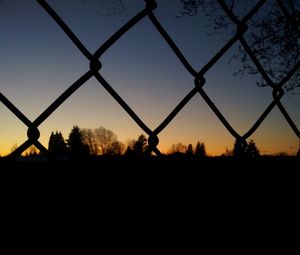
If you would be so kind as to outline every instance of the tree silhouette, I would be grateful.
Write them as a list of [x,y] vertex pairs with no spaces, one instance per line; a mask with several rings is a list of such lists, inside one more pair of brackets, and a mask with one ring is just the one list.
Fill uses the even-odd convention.
[[240,157],[256,157],[260,156],[260,153],[254,141],[254,140],[251,139],[248,144],[247,142],[243,143],[242,141],[238,140],[235,141],[233,152],[233,156]]
[[256,146],[255,142],[251,139],[249,142],[245,151],[246,156],[251,157],[255,157],[260,156],[260,153],[257,147]]
[[[127,143],[127,147],[125,153],[126,156],[138,156],[145,155],[145,153],[147,150],[148,146],[148,142],[146,137],[144,136],[146,135],[141,134],[138,138],[137,140],[133,139],[129,140]],[[151,154],[151,152],[148,153]]]
[[136,142],[136,140],[134,139],[129,139],[127,142],[127,149],[126,147],[125,155],[129,156],[132,155],[133,155],[134,151],[133,153],[134,149],[134,146]]
[[186,153],[187,149],[187,146],[183,144],[180,142],[176,144],[174,144],[172,145],[170,150],[170,154],[175,154]]
[[141,155],[146,151],[147,147],[147,137],[146,139],[145,135],[141,134],[138,138],[133,147],[133,152],[138,155]]
[[186,153],[188,155],[193,155],[194,153],[192,144],[189,144],[187,148]]
[[111,144],[110,145],[107,151],[107,154],[110,155],[119,155],[123,154],[125,147],[125,146],[122,142],[118,141],[116,141]]
[[85,157],[89,155],[89,148],[83,141],[83,135],[80,128],[78,126],[74,126],[71,131],[69,135],[69,137],[67,141],[67,144],[70,156],[74,159],[80,159]]
[[[300,31],[300,1],[281,0],[275,1],[267,1],[261,8],[248,22],[248,29],[244,36],[260,63],[274,82],[279,82],[296,64],[300,58],[300,43],[299,39]],[[202,10],[210,19],[210,23],[207,27],[211,28],[211,33],[231,31],[236,31],[236,26],[220,6],[220,3],[226,4],[225,1],[205,0],[180,0],[182,7],[181,16],[195,16]],[[232,57],[239,59],[243,66],[236,72],[242,75],[246,72],[252,75],[259,72],[243,46],[239,45],[239,52]],[[227,2],[227,8],[233,12],[240,19],[253,8],[257,1],[242,0],[232,0]],[[285,85],[286,90],[292,90],[300,86],[299,81],[300,73],[299,69]],[[264,86],[268,85],[264,78],[256,83],[260,86]],[[245,10],[242,15],[242,10]]]
[[[274,82],[278,83],[295,65],[300,59],[300,43],[299,39],[300,31],[300,1],[284,0],[266,1],[257,13],[247,22],[248,28],[247,32],[243,36],[246,40],[262,66]],[[209,20],[205,27],[209,29],[209,34],[213,34],[221,32],[235,34],[238,26],[232,21],[221,6],[223,3],[238,19],[242,19],[254,6],[259,1],[243,0],[231,0],[227,1],[207,0],[178,0],[171,3],[181,5],[178,17],[193,16],[197,15],[201,12],[208,17]],[[251,75],[260,73],[243,46],[239,45],[238,53],[234,54],[232,58],[240,60],[242,64],[235,74],[243,75],[247,73]],[[122,0],[108,0],[104,2],[109,8],[107,14],[118,14],[125,11],[129,12],[126,6],[126,2]],[[284,86],[286,90],[293,90],[300,87],[299,79],[300,73],[299,68]],[[261,78],[261,80],[256,82],[260,86],[266,86],[268,85],[265,79]]]
[[234,144],[233,152],[233,156],[237,157],[241,157],[245,156],[245,152],[247,147],[247,143],[245,144],[240,141],[241,140],[236,140]]
[[56,157],[65,156],[67,153],[67,146],[65,141],[61,132],[57,132],[57,130],[54,134],[52,131],[49,139],[48,148],[48,150],[50,155]]
[[87,145],[88,145],[91,155],[119,155],[123,153],[125,145],[119,141],[118,142],[116,134],[112,131],[103,127],[98,127],[100,128],[93,129],[93,130],[89,128],[87,129],[82,129],[83,142]]
[[195,151],[195,155],[201,157],[205,157],[206,155],[206,151],[205,144],[202,142],[201,144],[198,140]]
[[99,145],[97,139],[93,130],[89,128],[85,128],[87,129],[82,129],[83,142],[89,147],[90,154],[93,155],[98,155],[100,150]]
[[99,127],[94,130],[94,133],[96,141],[100,149],[100,153],[104,155],[107,155],[109,151],[110,146],[114,143],[117,142],[117,137],[112,131],[107,129],[103,127]]

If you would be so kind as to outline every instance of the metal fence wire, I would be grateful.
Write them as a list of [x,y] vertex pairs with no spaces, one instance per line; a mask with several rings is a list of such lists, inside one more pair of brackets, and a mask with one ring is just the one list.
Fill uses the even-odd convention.
[[[293,120],[280,101],[285,93],[283,87],[300,67],[300,62],[299,60],[280,82],[274,83],[261,64],[248,43],[245,39],[244,35],[248,28],[247,23],[259,10],[267,1],[261,0],[242,18],[240,19],[234,14],[224,1],[218,0],[219,5],[230,19],[236,26],[236,32],[220,50],[203,66],[201,70],[195,70],[179,49],[158,20],[153,12],[156,8],[157,4],[155,0],[145,0],[145,5],[144,9],[126,23],[93,53],[90,52],[81,41],[73,32],[69,26],[64,22],[50,5],[45,0],[36,0],[42,7],[64,32],[74,44],[89,61],[89,70],[71,85],[50,105],[32,122],[12,103],[0,92],[0,101],[28,127],[27,134],[28,139],[10,154],[8,158],[16,158],[32,145],[36,147],[43,153],[48,154],[48,150],[39,142],[40,133],[38,127],[77,90],[91,78],[95,77],[96,79],[119,104],[135,122],[148,136],[148,150],[153,152],[159,156],[162,154],[157,147],[159,140],[158,136],[169,124],[174,118],[198,92],[206,103],[229,132],[241,146],[246,145],[246,139],[252,135],[276,106],[280,111],[297,137],[300,139],[300,133],[298,128]],[[138,23],[147,16],[157,31],[174,53],[188,72],[194,79],[194,84],[190,91],[161,123],[156,129],[151,130],[135,112],[130,107],[114,89],[112,85],[107,82],[101,74],[101,56],[118,40]],[[272,93],[273,99],[253,125],[246,133],[241,135],[235,130],[216,106],[205,91],[205,75],[222,57],[233,45],[239,41],[270,88]],[[299,34],[298,27],[293,22],[283,4],[278,1],[276,2],[293,29]]]

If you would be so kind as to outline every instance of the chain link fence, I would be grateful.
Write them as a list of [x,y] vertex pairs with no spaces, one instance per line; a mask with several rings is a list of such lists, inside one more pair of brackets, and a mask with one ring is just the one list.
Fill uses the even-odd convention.
[[[11,153],[7,158],[16,158],[32,145],[38,148],[43,153],[47,155],[48,151],[39,141],[40,134],[39,127],[52,114],[76,91],[84,84],[93,77],[98,81],[126,112],[132,119],[148,136],[148,151],[154,152],[158,156],[163,155],[157,147],[159,143],[159,135],[194,96],[199,93],[206,103],[214,113],[227,130],[241,146],[246,146],[246,141],[258,128],[275,107],[278,108],[295,134],[300,140],[300,133],[299,129],[281,102],[285,92],[283,87],[299,69],[300,65],[299,60],[280,82],[274,83],[259,61],[251,47],[244,36],[248,28],[248,22],[260,9],[268,1],[260,0],[243,18],[238,18],[226,4],[224,1],[218,0],[220,6],[236,27],[236,32],[227,42],[200,70],[196,70],[188,61],[158,20],[153,11],[157,8],[157,3],[153,0],[145,0],[145,7],[118,30],[104,43],[93,53],[90,52],[72,30],[48,3],[43,0],[37,0],[37,2],[57,24],[86,58],[89,60],[89,70],[71,85],[50,105],[32,122],[12,103],[0,91],[0,101],[22,122],[28,127],[27,135],[28,139]],[[163,121],[153,130],[148,127],[143,121],[141,117],[137,115],[122,97],[114,90],[113,85],[108,83],[101,74],[101,57],[112,45],[137,24],[147,16],[162,38],[172,50],[190,75],[194,78],[194,83],[189,91]],[[270,93],[272,93],[273,99],[260,116],[245,134],[239,134],[226,119],[219,108],[214,104],[210,97],[205,91],[206,80],[205,75],[223,56],[228,51],[238,42],[240,43],[263,78],[270,88]],[[294,23],[284,5],[277,1],[279,7],[291,26],[299,36],[299,28]]]

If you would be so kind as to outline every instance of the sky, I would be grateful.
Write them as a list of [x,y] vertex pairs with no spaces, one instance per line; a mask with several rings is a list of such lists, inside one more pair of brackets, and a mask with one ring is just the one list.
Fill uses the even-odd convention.
[[[89,62],[39,4],[32,0],[2,0],[0,5],[0,92],[6,97],[33,122],[62,92],[89,70]],[[193,79],[146,16],[104,53],[100,60],[102,64],[100,73],[145,123],[153,131],[195,85]],[[95,128],[102,126],[111,130],[117,135],[119,140],[125,143],[130,139],[135,139],[144,132],[95,79],[91,79],[81,87],[39,127],[41,135],[39,140],[47,149],[49,137],[52,131],[61,131],[66,139],[72,127],[77,124],[80,128]],[[272,100],[272,90],[267,87],[263,88],[257,87],[256,82],[260,77],[246,74],[243,78],[232,75],[241,66],[238,59],[229,64],[232,54],[237,51],[237,43],[205,75],[206,82],[204,89],[211,99],[239,134],[246,133]],[[160,141],[158,147],[163,152],[167,152],[173,144],[179,143],[196,145],[197,141],[204,142],[209,155],[219,155],[232,148],[235,140],[218,119],[198,93],[192,99],[164,130],[158,136]],[[138,0],[124,1],[128,10],[116,15],[106,15],[100,0],[48,0],[48,2],[82,42],[93,54],[114,32],[145,7],[144,1]],[[207,18],[200,14],[193,17],[176,18],[181,8],[177,1],[160,0],[154,14],[193,67],[199,71],[230,38],[227,33],[208,36],[208,30],[204,26],[207,22]],[[251,137],[264,155],[284,152],[295,154],[298,149],[299,141],[276,106],[273,111]],[[0,155],[6,155],[17,145],[21,145],[27,138],[27,127],[1,103],[0,105]],[[289,93],[282,98],[282,103],[298,127],[300,126],[300,96]]]

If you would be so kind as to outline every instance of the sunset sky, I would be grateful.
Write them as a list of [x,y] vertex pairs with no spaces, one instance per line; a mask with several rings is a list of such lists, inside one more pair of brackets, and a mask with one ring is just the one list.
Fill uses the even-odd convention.
[[[0,5],[0,92],[5,96],[33,122],[59,95],[81,76],[89,70],[89,62],[39,4],[32,0],[2,0]],[[100,73],[138,115],[150,129],[154,130],[194,86],[193,78],[183,66],[152,24],[146,17],[114,44],[100,59],[102,66]],[[92,78],[77,91],[39,127],[41,135],[40,142],[47,148],[51,131],[61,131],[66,140],[72,126],[77,125],[82,128],[94,128],[102,126],[112,130],[122,142],[138,137],[143,131],[96,80]],[[205,76],[206,82],[204,89],[211,99],[239,134],[246,133],[272,100],[272,91],[269,87],[261,88],[257,87],[256,82],[260,77],[247,75],[242,78],[233,75],[240,65],[238,60],[228,63],[232,55],[237,49],[237,43]],[[209,155],[219,155],[233,147],[234,139],[218,119],[199,94],[197,94],[159,135],[160,142],[157,148],[166,153],[173,143],[194,144],[198,141],[204,142]],[[103,7],[99,0],[48,0],[49,3],[89,50],[93,53],[121,26],[144,8],[144,1],[138,0],[124,1],[128,9],[119,15],[103,15]],[[177,1],[160,0],[154,13],[195,70],[200,70],[230,38],[227,34],[208,36],[208,30],[203,26],[208,23],[206,17],[201,16],[177,18],[181,8]],[[249,140],[253,138],[263,155],[281,152],[297,153],[299,140],[276,107]],[[7,155],[13,146],[22,144],[27,138],[27,127],[8,110],[4,105],[0,103],[0,155]],[[289,93],[284,96],[282,102],[297,126],[300,127],[300,96]]]

